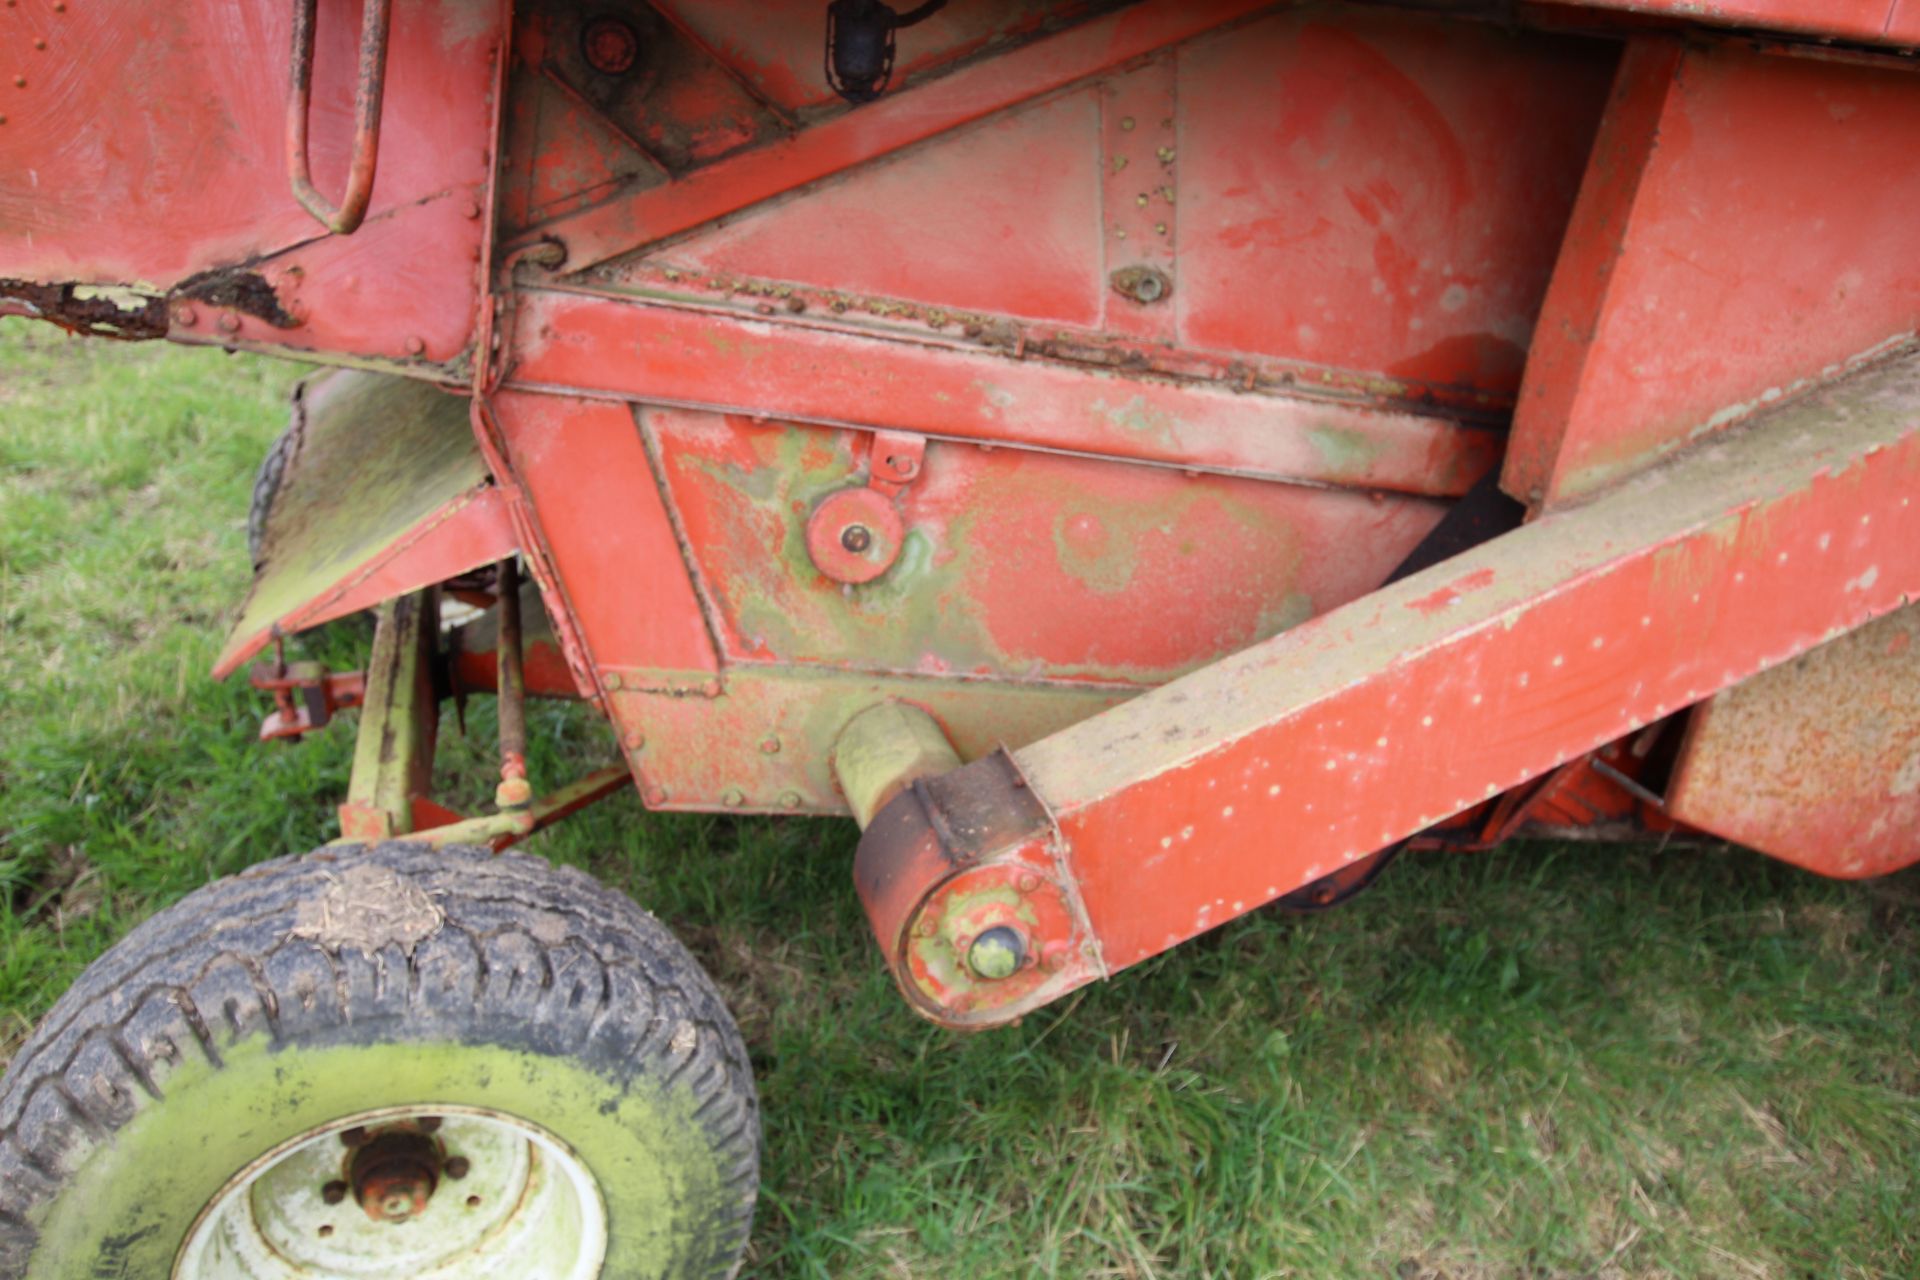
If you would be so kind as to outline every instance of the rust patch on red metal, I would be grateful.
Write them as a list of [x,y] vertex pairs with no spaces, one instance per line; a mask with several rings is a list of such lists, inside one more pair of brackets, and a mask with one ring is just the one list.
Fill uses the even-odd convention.
[[1695,712],[1677,769],[1669,807],[1683,820],[1825,876],[1857,878],[1888,874],[1920,861],[1920,644],[1920,605],[1911,605],[1716,696]]
[[46,320],[76,334],[132,341],[164,338],[167,330],[167,304],[164,298],[134,292],[68,283],[46,284],[0,277],[0,315],[11,314]]
[[284,307],[276,290],[263,274],[249,268],[236,266],[205,271],[189,277],[174,287],[173,296],[176,302],[198,302],[243,313],[258,318],[279,329],[297,328],[302,322]]

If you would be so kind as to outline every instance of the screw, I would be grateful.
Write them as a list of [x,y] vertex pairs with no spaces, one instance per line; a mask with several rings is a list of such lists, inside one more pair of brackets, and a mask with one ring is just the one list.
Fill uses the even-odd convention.
[[423,356],[427,348],[424,340],[417,336],[409,338],[406,344],[406,349],[409,355],[416,357]]
[[1034,893],[1039,887],[1038,877],[1030,873],[1022,873],[1017,880],[1017,889],[1024,894]]
[[847,551],[857,554],[864,553],[872,546],[872,532],[866,526],[859,524],[852,524],[843,529],[840,539],[841,544]]
[[725,805],[731,808],[743,805],[745,797],[739,789],[728,789],[722,797]]
[[339,1204],[344,1200],[350,1189],[345,1181],[335,1180],[327,1183],[321,1188],[321,1195],[324,1202],[329,1205]]
[[454,1156],[445,1161],[444,1170],[447,1177],[453,1180],[462,1180],[470,1170],[470,1160],[463,1156]]
[[771,755],[781,752],[781,742],[777,736],[769,735],[760,742],[760,749],[763,753]]

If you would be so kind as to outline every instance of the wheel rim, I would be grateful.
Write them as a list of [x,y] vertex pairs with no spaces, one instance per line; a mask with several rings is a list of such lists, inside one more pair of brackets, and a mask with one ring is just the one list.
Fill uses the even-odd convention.
[[576,1154],[553,1135],[519,1118],[483,1109],[448,1107],[366,1112],[308,1131],[266,1153],[235,1174],[201,1212],[176,1258],[172,1280],[479,1280],[591,1280],[599,1275],[607,1246],[606,1213],[597,1183]]

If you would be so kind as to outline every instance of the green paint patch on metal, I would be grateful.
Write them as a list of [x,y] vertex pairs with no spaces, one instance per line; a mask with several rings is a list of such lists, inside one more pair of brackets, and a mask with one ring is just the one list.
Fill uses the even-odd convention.
[[605,1275],[660,1275],[679,1245],[704,1228],[690,1209],[722,1175],[687,1099],[646,1084],[610,1080],[576,1061],[496,1045],[402,1042],[275,1048],[263,1034],[220,1049],[225,1064],[217,1069],[193,1053],[156,1081],[164,1099],[150,1104],[89,1158],[39,1227],[43,1238],[25,1280],[94,1280],[102,1276],[166,1278],[197,1215],[248,1162],[311,1129],[372,1109],[387,1107],[475,1107],[523,1118],[565,1141],[599,1183],[613,1229]]
[[1334,473],[1359,480],[1368,475],[1379,454],[1380,445],[1363,433],[1343,428],[1321,427],[1308,432],[1308,439],[1328,468]]
[[327,592],[356,569],[388,550],[437,510],[488,483],[490,475],[469,427],[468,400],[430,384],[390,375],[335,370],[309,380],[295,409],[298,441],[287,464],[266,527],[260,569],[227,644],[263,631]]

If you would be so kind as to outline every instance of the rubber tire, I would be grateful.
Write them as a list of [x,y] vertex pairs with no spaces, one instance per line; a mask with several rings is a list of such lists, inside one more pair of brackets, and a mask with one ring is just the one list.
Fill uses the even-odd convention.
[[288,424],[277,437],[262,461],[256,475],[251,495],[247,523],[247,542],[251,565],[257,570],[262,565],[266,525],[290,460],[299,447],[305,427],[304,383],[296,386],[291,397],[291,416]]
[[[316,1125],[383,1106],[489,1105],[540,1125],[568,1144],[594,1173],[607,1204],[610,1238],[604,1277],[703,1280],[736,1275],[751,1223],[758,1178],[758,1111],[749,1061],[735,1025],[710,979],[660,922],[583,873],[527,856],[394,843],[279,859],[200,890],[143,924],[92,965],[47,1015],[0,1084],[0,1276],[19,1277],[167,1276],[198,1211],[247,1161]],[[341,892],[367,886],[391,901],[430,902],[441,917],[428,933],[415,923],[339,926]]]

